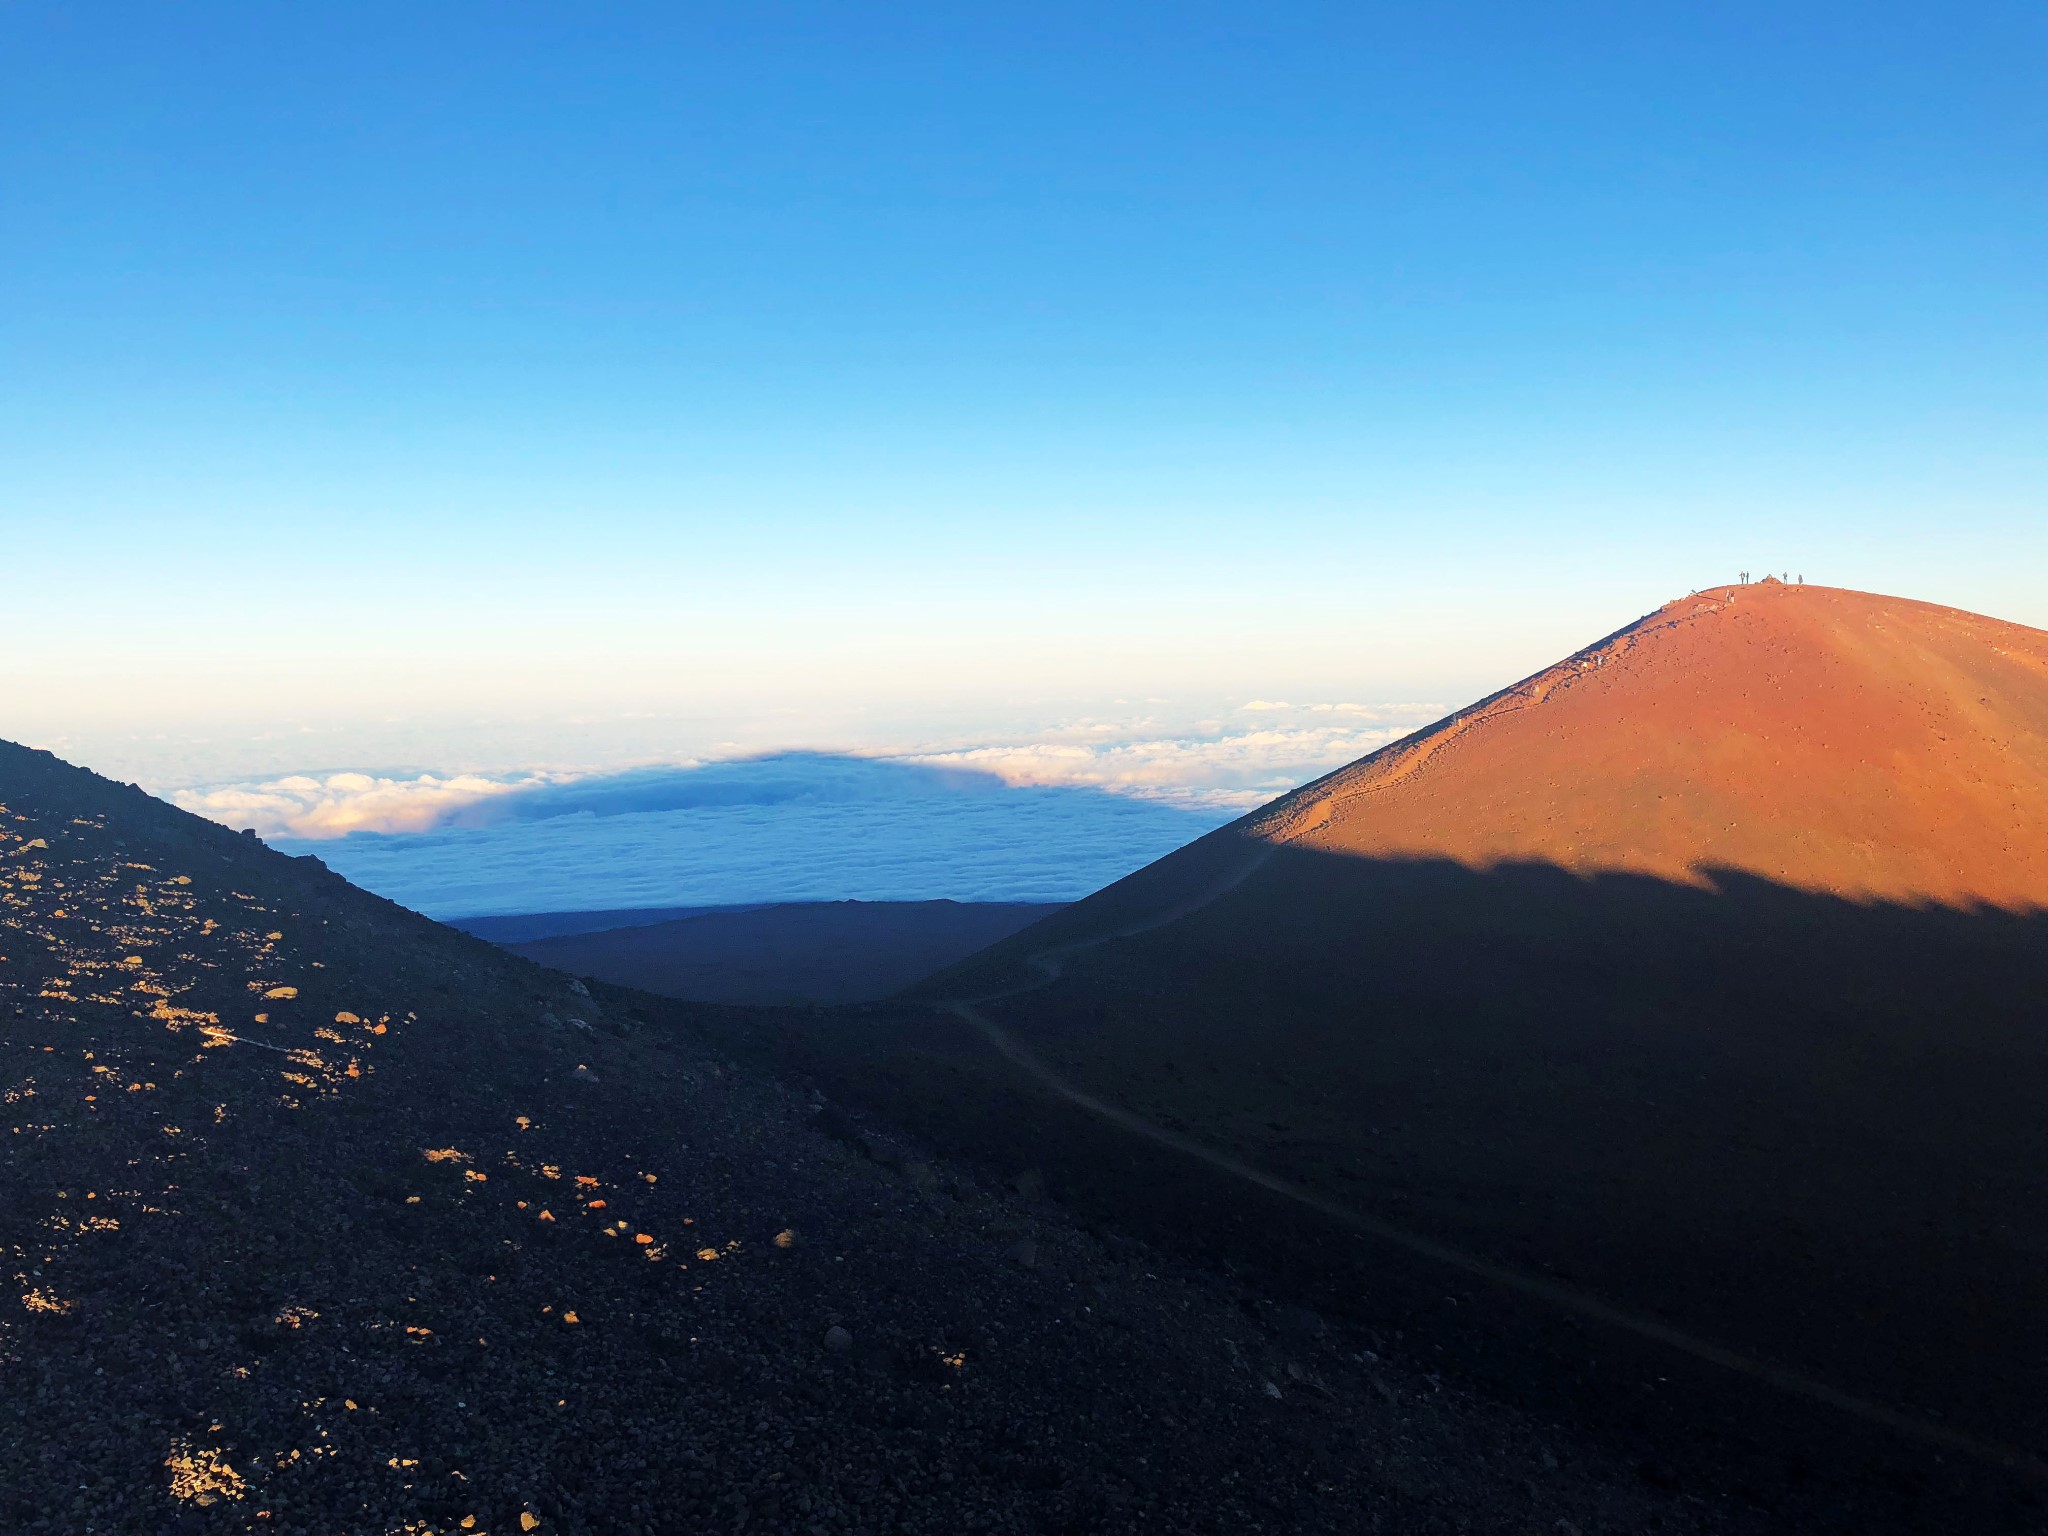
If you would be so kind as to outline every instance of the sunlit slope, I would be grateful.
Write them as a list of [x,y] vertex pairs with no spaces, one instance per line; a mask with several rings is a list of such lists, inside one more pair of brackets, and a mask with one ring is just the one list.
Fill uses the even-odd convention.
[[1909,600],[1772,582],[1709,591],[1680,601],[1476,707],[1277,802],[1249,830],[1305,848],[1360,857],[1442,857],[1475,867],[1527,859],[1579,871],[1630,871],[1679,880],[1729,868],[1808,890],[1858,897],[2048,906],[2048,632]]
[[[1742,872],[1805,891],[1858,899],[2048,907],[2048,632],[1913,600],[1772,581],[1700,592],[1665,607],[1565,660],[1224,827],[981,955],[926,993],[1014,983],[1025,955],[1178,920],[1282,848],[1346,858],[1451,860],[1474,871],[1522,861],[1581,873],[1633,873],[1700,885],[1719,871]],[[1255,928],[1254,903],[1231,908]]]

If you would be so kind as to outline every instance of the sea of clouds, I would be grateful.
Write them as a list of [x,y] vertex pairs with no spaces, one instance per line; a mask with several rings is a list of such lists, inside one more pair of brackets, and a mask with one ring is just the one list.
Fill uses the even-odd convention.
[[307,773],[172,791],[178,804],[231,826],[252,828],[281,850],[316,854],[350,880],[435,917],[829,899],[1072,900],[1099,888],[1298,784],[1384,745],[1430,716],[1427,706],[1300,705],[1254,700],[1232,721],[1166,736],[1089,723],[1045,732],[1029,740],[867,753],[781,752],[591,772],[561,769],[490,773]]

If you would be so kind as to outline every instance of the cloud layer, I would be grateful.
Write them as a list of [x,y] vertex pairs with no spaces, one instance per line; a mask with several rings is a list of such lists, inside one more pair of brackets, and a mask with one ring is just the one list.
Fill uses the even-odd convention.
[[911,765],[895,770],[912,776],[899,793],[840,794],[830,783],[819,796],[787,794],[790,765],[781,762],[775,797],[649,809],[576,809],[406,835],[363,834],[319,842],[277,841],[285,852],[313,852],[354,882],[436,917],[793,900],[856,899],[1067,900],[1085,894],[1189,841],[1230,817],[1085,788],[1009,788],[990,778],[975,787],[953,786]]
[[467,774],[443,778],[428,774],[404,778],[345,772],[321,776],[293,775],[261,782],[171,792],[169,798],[183,808],[228,825],[250,828],[265,836],[285,836],[307,839],[336,838],[359,832],[414,833],[445,826],[484,801],[531,789],[549,781],[539,775],[505,780]]
[[1242,810],[1253,808],[1305,781],[1369,753],[1405,733],[1409,726],[1375,725],[1273,727],[1214,736],[1195,735],[1102,743],[1050,741],[980,747],[919,755],[912,760],[929,765],[968,768],[991,773],[1007,784],[1085,786],[1190,806]]
[[1424,706],[1300,705],[1256,700],[1247,722],[1203,721],[1166,733],[1145,722],[1081,722],[1023,741],[871,755],[804,753],[659,765],[593,775],[547,770],[504,775],[307,774],[173,793],[177,804],[230,825],[252,827],[281,848],[318,854],[355,882],[437,917],[806,899],[1066,900],[1088,893],[1300,783],[1378,748],[1432,713]]

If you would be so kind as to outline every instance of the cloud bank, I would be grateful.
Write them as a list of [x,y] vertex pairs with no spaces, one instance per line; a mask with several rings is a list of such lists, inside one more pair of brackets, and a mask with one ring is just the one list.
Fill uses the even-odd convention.
[[173,793],[180,806],[236,827],[251,827],[288,852],[314,852],[355,882],[436,917],[810,899],[1068,900],[1088,893],[1300,783],[1376,749],[1430,716],[1426,706],[1301,705],[1254,700],[1247,721],[1209,720],[1167,733],[1141,722],[1073,724],[1024,741],[863,755],[798,752],[732,760],[671,763],[604,773],[533,771],[514,774],[305,774]]
[[[276,840],[283,852],[313,852],[350,880],[435,917],[795,900],[1069,900],[1085,894],[1180,846],[1230,817],[1084,788],[1006,786],[989,775],[964,785],[960,773],[854,759],[852,775],[837,773],[848,760],[770,761],[767,793],[748,800],[730,783],[706,801],[646,808],[652,785],[630,786],[625,806],[603,798],[602,783],[583,785],[583,803],[422,833],[357,835],[324,841]],[[793,792],[796,781],[815,769],[817,793]]]
[[1375,750],[1426,717],[1427,706],[1301,705],[1254,700],[1241,708],[1273,719],[1248,728],[1133,736],[1113,725],[1076,725],[1026,741],[866,755],[791,753],[723,761],[691,760],[600,774],[543,770],[507,775],[300,774],[253,782],[172,791],[170,798],[186,810],[275,839],[325,840],[361,833],[408,834],[536,820],[583,811],[599,816],[717,805],[837,802],[901,794],[904,782],[887,774],[890,764],[930,770],[928,786],[956,793],[986,793],[1005,787],[1084,787],[1207,809],[1250,809],[1304,781]]
[[1007,784],[1085,786],[1188,806],[1242,811],[1258,806],[1299,784],[1371,752],[1406,733],[1408,726],[1376,725],[1275,727],[1214,736],[1185,736],[1096,744],[1062,741],[990,746],[919,755],[910,760],[929,765],[971,768],[993,774]]
[[255,783],[172,791],[168,798],[183,808],[231,826],[250,828],[267,837],[284,836],[305,839],[339,838],[356,832],[419,833],[452,823],[483,801],[531,789],[549,782],[538,774],[507,779],[466,774],[443,778],[429,773],[406,779],[347,772],[319,776],[293,775]]

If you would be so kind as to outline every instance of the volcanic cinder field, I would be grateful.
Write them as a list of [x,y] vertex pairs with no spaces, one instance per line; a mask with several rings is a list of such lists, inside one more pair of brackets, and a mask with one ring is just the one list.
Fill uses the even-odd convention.
[[[40,753],[0,746],[0,1236],[12,1295],[0,1317],[0,1528],[11,1532],[1354,1531],[2038,1531],[2048,1471],[2048,634],[1919,603],[1770,582],[1696,594],[881,1001],[836,1008],[720,1007],[572,977],[404,911],[331,874]],[[687,987],[720,957],[688,918]],[[848,936],[839,982],[876,960]]]

